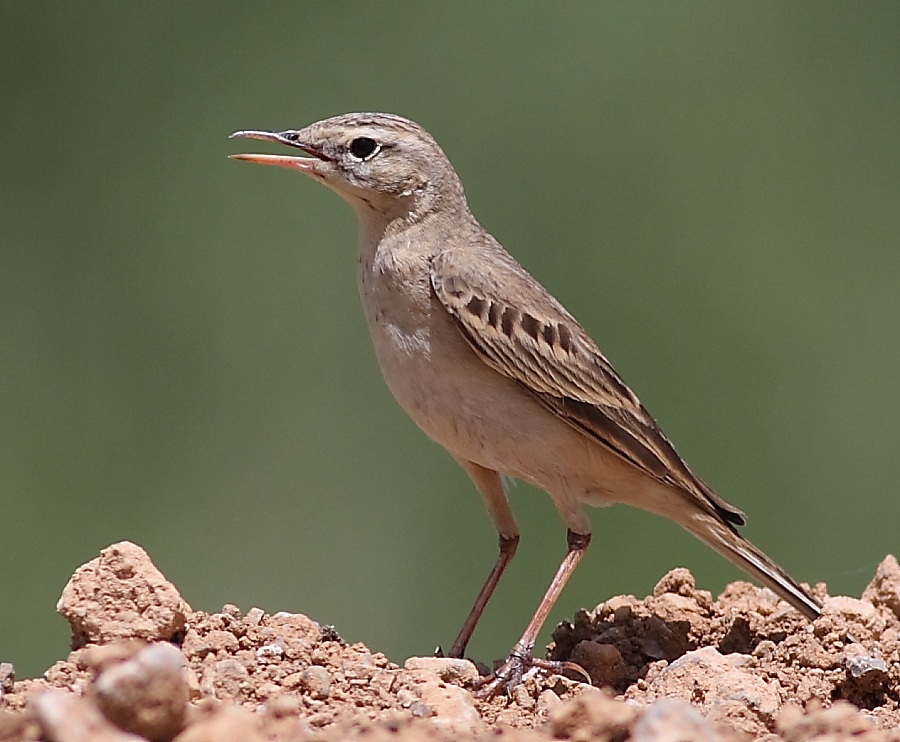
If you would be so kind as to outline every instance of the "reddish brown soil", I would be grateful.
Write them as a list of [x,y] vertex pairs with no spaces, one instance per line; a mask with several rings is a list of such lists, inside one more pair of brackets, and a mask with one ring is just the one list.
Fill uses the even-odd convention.
[[482,701],[470,691],[478,673],[469,661],[413,657],[401,668],[361,644],[348,645],[332,630],[300,614],[242,612],[230,605],[214,615],[192,610],[138,546],[125,542],[113,545],[75,572],[57,607],[72,625],[74,652],[48,669],[43,678],[15,681],[13,667],[0,663],[0,742],[26,740],[133,742],[152,740],[186,742],[286,740],[487,740],[499,735],[513,742],[555,739],[647,742],[762,739],[772,742],[900,741],[900,569],[895,558],[887,556],[861,599],[826,596],[824,584],[814,590],[825,603],[824,615],[812,625],[767,591],[744,583],[732,583],[718,599],[697,588],[688,570],[672,570],[643,601],[627,595],[613,598],[556,629],[550,657],[578,662],[591,676],[596,687],[557,676],[531,677],[509,694]]

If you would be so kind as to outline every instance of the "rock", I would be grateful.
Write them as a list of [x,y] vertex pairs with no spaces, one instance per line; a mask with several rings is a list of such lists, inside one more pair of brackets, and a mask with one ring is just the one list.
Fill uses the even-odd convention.
[[250,626],[258,626],[265,615],[264,611],[257,607],[249,609],[245,618],[245,622]]
[[432,673],[444,681],[461,685],[468,685],[474,683],[480,678],[476,667],[471,661],[463,659],[428,657],[410,657],[404,664],[405,669],[412,672],[428,672]]
[[599,742],[616,742],[627,739],[632,725],[638,714],[638,708],[614,699],[600,691],[592,690],[564,703],[550,713],[549,728],[554,738],[577,740],[589,740]]
[[42,732],[41,739],[47,742],[147,742],[142,738],[123,731],[107,720],[95,706],[86,699],[61,690],[51,689],[39,694],[32,700],[31,705]]
[[418,686],[416,690],[422,701],[430,710],[431,722],[454,738],[476,734],[485,730],[485,725],[476,707],[471,693],[460,687],[442,682],[428,681]]
[[332,682],[332,677],[326,668],[314,665],[302,671],[300,674],[298,687],[306,693],[313,699],[322,700],[326,699],[329,695]]
[[8,662],[2,662],[0,665],[0,699],[5,694],[13,691],[15,680],[15,669],[13,664]]
[[275,636],[286,634],[297,636],[305,636],[316,642],[320,640],[342,642],[333,627],[321,626],[305,615],[280,611],[268,617],[265,623],[273,632]]
[[563,703],[558,694],[549,689],[545,689],[540,694],[537,701],[537,709],[539,713],[546,715],[558,708]]
[[529,687],[526,683],[521,683],[516,685],[509,691],[509,695],[514,704],[521,709],[530,710],[534,708],[536,704],[536,699],[532,694]]
[[270,716],[277,718],[288,717],[295,717],[301,713],[303,705],[300,699],[296,695],[280,694],[275,696],[266,703],[265,708],[265,713]]
[[92,670],[95,677],[99,676],[106,668],[129,660],[148,646],[147,642],[142,640],[130,639],[103,645],[91,645],[79,651],[77,665],[82,668]]
[[869,601],[877,607],[884,607],[890,610],[896,618],[900,618],[900,566],[895,556],[889,554],[882,560],[877,569],[874,577],[862,594],[863,600]]
[[209,703],[203,706],[194,721],[178,738],[178,742],[268,742],[268,737],[263,730],[264,717],[239,706],[228,704]]
[[184,658],[178,649],[168,644],[155,644],[146,647],[124,662],[107,667],[87,690],[87,697],[93,701],[105,717],[122,729],[131,732],[154,742],[167,742],[175,737],[184,726],[189,695],[189,691],[183,670]]
[[890,738],[883,732],[877,729],[873,721],[862,716],[856,707],[846,701],[838,700],[828,709],[812,706],[805,711],[796,706],[786,706],[778,716],[776,726],[777,730],[785,742],[810,742],[814,740],[826,742],[841,740],[859,740],[859,742],[887,742]]
[[70,624],[72,631],[72,648],[76,649],[87,644],[102,644],[122,639],[137,638],[153,641],[170,641],[181,637],[185,631],[186,619],[192,609],[182,598],[176,589],[153,564],[144,550],[131,542],[120,542],[102,550],[99,557],[78,568],[65,587],[56,609]]
[[736,654],[722,655],[714,647],[706,647],[688,653],[671,664],[650,683],[647,694],[653,698],[678,698],[698,704],[708,717],[746,734],[756,736],[765,733],[774,722],[774,717],[779,707],[779,698],[776,688],[760,678],[740,668],[752,661],[752,657]]
[[627,667],[620,652],[615,646],[587,640],[583,640],[574,647],[570,660],[585,670],[589,675],[593,685],[600,687],[605,686],[616,687],[627,677]]
[[[279,662],[284,656],[284,650],[279,644],[269,644],[257,648],[255,655],[256,661],[260,664],[269,664]],[[237,646],[237,640],[235,642]]]
[[884,631],[885,625],[884,618],[869,600],[861,600],[845,596],[834,596],[824,600],[821,618],[817,619],[816,626],[817,631],[821,633],[825,630],[832,630],[845,634],[848,628],[859,639],[868,636],[878,635]]
[[[713,602],[680,570],[666,575],[650,598],[612,598],[592,613],[579,611],[563,631],[554,632],[556,660],[580,662],[601,682],[615,683],[626,700],[617,700],[574,680],[542,673],[527,673],[523,683],[495,698],[474,698],[468,691],[477,680],[474,666],[459,659],[411,658],[403,669],[363,645],[343,642],[335,631],[299,614],[250,612],[243,619],[237,607],[227,604],[219,613],[191,612],[181,648],[187,668],[182,670],[178,650],[168,643],[134,639],[84,645],[37,678],[13,681],[12,667],[0,664],[0,741],[136,742],[135,732],[162,742],[276,741],[363,742],[472,742],[500,737],[511,742],[539,742],[553,737],[577,742],[709,742],[716,739],[794,742],[900,742],[896,691],[900,652],[900,622],[888,606],[892,564],[886,560],[872,588],[880,604],[850,599],[831,600],[823,617],[813,623],[770,596],[769,591],[738,585]],[[95,578],[103,568],[110,576],[95,582],[99,593],[92,598],[101,609],[114,603],[110,585],[119,585],[122,608],[144,620],[130,585],[137,576],[121,552],[116,558],[124,569],[112,567],[105,551],[103,564],[91,565]],[[777,703],[789,699],[805,710],[798,718],[777,715]],[[168,675],[176,690],[153,690]],[[67,691],[34,702],[49,687]],[[822,712],[839,698],[852,702]],[[814,593],[825,598],[828,589],[821,583]],[[865,644],[847,642],[850,632]]]
[[675,568],[666,573],[657,583],[654,588],[652,593],[654,597],[659,597],[665,594],[675,594],[687,597],[692,597],[696,591],[696,586],[694,577],[690,571],[685,568]]
[[201,691],[220,700],[240,700],[244,693],[245,689],[251,686],[250,673],[242,663],[232,658],[227,658],[218,661],[205,669],[200,681]]
[[630,742],[715,742],[723,742],[724,738],[716,729],[714,725],[705,718],[689,703],[680,699],[663,699],[650,705],[637,721]]
[[888,668],[876,646],[871,653],[848,654],[845,658],[845,666],[849,675],[853,678],[857,679],[871,673],[876,673],[882,675],[887,679],[888,673]]
[[230,631],[218,629],[208,631],[204,638],[209,651],[214,653],[231,654],[235,652],[239,647],[239,643],[237,637]]

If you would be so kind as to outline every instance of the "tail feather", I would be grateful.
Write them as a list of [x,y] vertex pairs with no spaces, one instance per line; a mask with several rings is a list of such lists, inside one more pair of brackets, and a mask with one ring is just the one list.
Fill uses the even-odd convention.
[[705,513],[698,513],[687,522],[682,522],[683,527],[709,546],[747,573],[772,590],[811,620],[820,617],[822,608],[821,603],[791,577],[764,553],[739,534],[730,526]]

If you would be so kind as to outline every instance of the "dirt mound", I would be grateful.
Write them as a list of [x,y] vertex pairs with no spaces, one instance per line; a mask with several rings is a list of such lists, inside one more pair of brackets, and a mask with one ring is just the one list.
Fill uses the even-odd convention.
[[549,657],[579,663],[602,690],[565,677],[530,677],[509,695],[481,701],[468,690],[479,677],[474,665],[464,660],[412,658],[402,668],[361,644],[346,644],[334,630],[299,614],[266,614],[256,607],[244,614],[231,605],[212,615],[192,610],[139,547],[124,541],[105,549],[98,558],[76,570],[57,606],[73,627],[73,653],[47,670],[44,678],[15,681],[13,667],[0,663],[0,742],[27,740],[135,742],[142,740],[189,742],[280,740],[488,740],[500,733],[511,742],[554,739],[623,741],[764,739],[771,742],[900,740],[900,569],[894,556],[886,558],[862,598],[827,597],[824,584],[814,590],[824,602],[824,615],[812,625],[766,590],[744,583],[732,583],[716,601],[682,568],[666,574],[646,600],[620,595],[556,628]]

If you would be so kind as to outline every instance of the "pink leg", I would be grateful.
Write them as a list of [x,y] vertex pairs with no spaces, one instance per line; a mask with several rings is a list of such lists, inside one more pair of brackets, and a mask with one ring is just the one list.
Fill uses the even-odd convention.
[[578,534],[570,529],[567,533],[568,550],[535,613],[521,637],[504,663],[480,688],[480,694],[487,696],[492,695],[502,688],[509,689],[518,684],[528,666],[537,666],[559,671],[569,665],[578,668],[574,663],[551,663],[541,660],[535,660],[532,655],[537,636],[570,577],[586,552],[591,540],[590,534]]
[[519,536],[505,537],[501,535],[499,539],[499,553],[497,559],[460,631],[449,652],[449,656],[455,658],[462,658],[476,626],[481,617],[503,574],[515,554],[519,541]]
[[450,651],[450,657],[462,658],[470,639],[501,577],[515,554],[519,541],[519,532],[513,515],[509,507],[507,496],[500,475],[495,471],[463,459],[456,459],[472,479],[483,499],[489,514],[499,534],[499,555]]

